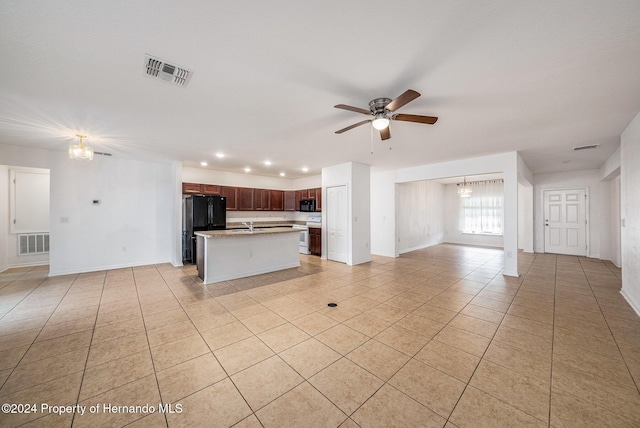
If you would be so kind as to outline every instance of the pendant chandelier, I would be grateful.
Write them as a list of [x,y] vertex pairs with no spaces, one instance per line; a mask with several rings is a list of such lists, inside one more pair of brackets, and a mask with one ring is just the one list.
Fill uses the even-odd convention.
[[89,146],[83,144],[83,138],[86,138],[86,135],[76,134],[77,137],[79,137],[80,141],[78,145],[70,144],[69,147],[69,158],[71,159],[88,160],[92,160],[94,153],[93,149]]
[[458,196],[461,198],[467,198],[471,197],[472,191],[471,185],[467,183],[466,182],[466,177],[464,177],[463,182],[463,184],[458,184]]

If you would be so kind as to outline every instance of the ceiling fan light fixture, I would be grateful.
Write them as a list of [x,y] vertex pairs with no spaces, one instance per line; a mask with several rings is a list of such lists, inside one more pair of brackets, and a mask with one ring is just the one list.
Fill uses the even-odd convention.
[[382,115],[378,115],[372,122],[372,126],[377,130],[382,130],[388,127],[390,122],[390,120]]

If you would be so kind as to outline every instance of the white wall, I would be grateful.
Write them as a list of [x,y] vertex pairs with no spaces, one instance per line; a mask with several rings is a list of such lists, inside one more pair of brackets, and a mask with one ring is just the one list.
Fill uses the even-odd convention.
[[295,179],[261,176],[252,174],[223,171],[205,168],[182,166],[182,177],[184,182],[211,184],[242,187],[270,189],[277,190],[296,190],[321,187],[322,183],[321,175],[317,175]]
[[622,227],[621,231],[622,263],[622,293],[636,311],[640,315],[640,263],[640,199],[639,195],[640,181],[640,114],[638,114],[623,133],[621,137],[621,209]]
[[534,253],[534,201],[533,186],[528,183],[524,185],[519,182],[518,185],[518,248],[528,253]]
[[[28,266],[43,265],[49,263],[49,254],[18,255],[18,233],[11,233],[11,228],[10,197],[12,184],[10,178],[10,170],[17,170],[42,174],[43,173],[50,174],[47,169],[0,165],[0,256],[0,271],[10,267]],[[46,206],[42,208],[48,215],[49,211],[49,189],[43,190],[48,194],[44,195],[34,195],[32,196],[46,202]]]
[[444,220],[445,215],[444,192],[445,185],[432,181],[416,181],[418,182],[401,183],[396,185],[397,226],[396,226],[398,241],[397,249],[400,254],[418,249],[425,248],[443,242],[445,233]]
[[534,208],[533,175],[528,167],[520,155],[518,155],[518,248],[525,252],[534,253]]
[[620,148],[618,148],[600,168],[602,204],[602,220],[603,228],[600,238],[600,258],[606,260],[610,260],[619,267],[621,266],[620,245]]
[[622,267],[621,256],[621,207],[620,203],[621,199],[621,179],[619,175],[611,181],[611,188],[610,192],[611,196],[611,219],[610,238],[611,236],[610,245],[610,260],[618,267]]
[[371,261],[371,256],[370,243],[371,239],[370,192],[370,166],[359,163],[351,163],[352,176],[351,181],[352,185],[351,206],[352,215],[351,219],[352,225],[351,252],[351,260],[347,263],[354,265]]
[[[175,240],[180,232],[176,206],[180,201],[179,183],[174,182],[180,177],[175,170],[179,164],[147,162],[97,156],[90,162],[69,161],[65,152],[52,151],[7,145],[0,145],[0,158],[7,164],[49,169],[51,174],[51,190],[50,275],[56,275],[154,263],[170,262],[175,260]],[[101,205],[92,205],[92,199],[101,199]]]
[[0,165],[0,273],[9,267],[8,257],[9,235],[9,168],[5,165]]
[[497,236],[477,234],[464,234],[459,229],[459,208],[460,198],[457,193],[458,187],[456,184],[448,184],[444,186],[443,196],[444,198],[444,225],[445,229],[444,242],[467,245],[474,245],[494,247],[498,247],[502,248],[504,244],[503,236]]
[[[504,176],[504,190],[505,194],[504,207],[504,248],[505,252],[504,275],[518,276],[517,261],[518,232],[517,227],[517,194],[518,172],[518,154],[514,152],[500,154],[440,163],[375,174],[372,178],[371,198],[373,207],[381,207],[395,199],[395,183],[399,183],[459,176],[502,172]],[[396,237],[395,223],[389,224],[389,209],[385,208],[381,213],[377,213],[372,224],[372,248],[376,249],[376,254],[387,255],[392,253],[397,256],[395,245]],[[390,244],[389,235],[393,237],[394,245]],[[388,219],[382,222],[381,217]]]
[[[326,200],[326,187],[345,185],[347,189],[347,212],[348,216],[347,229],[347,264],[353,265],[371,261],[371,220],[370,171],[368,165],[350,162],[322,169],[322,184],[323,200]],[[322,215],[323,228],[322,233],[322,257],[326,258],[327,251],[326,220],[326,214],[327,210],[323,210]]]
[[534,248],[536,252],[544,253],[544,211],[543,194],[544,190],[558,189],[587,188],[589,196],[588,200],[587,257],[600,258],[600,241],[602,231],[609,230],[609,223],[604,223],[607,219],[603,214],[604,210],[609,210],[609,203],[603,204],[603,189],[600,180],[600,170],[587,170],[534,175]]
[[371,174],[371,253],[388,257],[398,257],[398,253],[396,247],[396,204],[395,200],[396,196],[395,171],[390,171],[379,173]]

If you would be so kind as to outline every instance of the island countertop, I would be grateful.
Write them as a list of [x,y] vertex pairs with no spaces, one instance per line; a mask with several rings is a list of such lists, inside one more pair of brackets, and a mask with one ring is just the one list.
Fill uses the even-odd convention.
[[196,232],[197,241],[196,262],[199,277],[207,284],[235,279],[286,269],[300,267],[299,240],[299,235],[302,229],[290,227],[259,227],[251,231],[247,228],[241,229],[201,231]]
[[243,236],[250,236],[270,234],[289,233],[299,233],[304,229],[284,226],[274,227],[262,227],[258,226],[251,231],[247,228],[239,228],[223,230],[217,230],[201,231],[195,232],[195,235],[203,237],[207,239],[216,238],[225,238]]

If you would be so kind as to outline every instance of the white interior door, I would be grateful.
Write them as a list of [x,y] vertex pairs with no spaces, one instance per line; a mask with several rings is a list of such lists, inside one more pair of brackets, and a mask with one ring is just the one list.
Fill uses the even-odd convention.
[[347,203],[347,188],[345,184],[344,186],[327,187],[327,200],[324,204],[327,211],[326,217],[327,231],[327,259],[347,263],[347,249],[348,245],[347,238],[348,216]]
[[571,189],[567,190],[550,190],[544,192],[545,238],[545,252],[550,253],[582,256],[586,256],[586,194],[585,189]]

